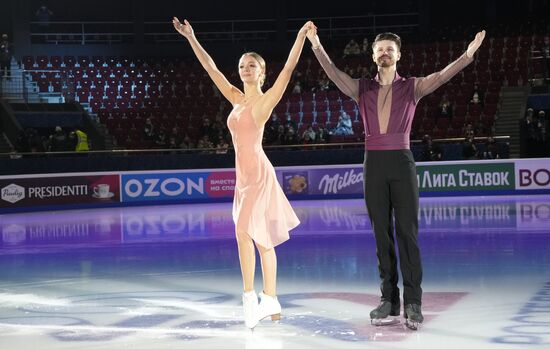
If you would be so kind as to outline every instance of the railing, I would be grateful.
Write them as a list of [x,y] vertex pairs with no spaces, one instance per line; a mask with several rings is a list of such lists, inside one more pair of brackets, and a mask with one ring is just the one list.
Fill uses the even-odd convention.
[[95,21],[85,22],[51,22],[45,27],[42,22],[30,22],[31,34],[31,43],[36,44],[44,43],[51,44],[104,44],[127,43],[133,42],[135,37],[134,22],[99,22]]
[[[530,50],[527,60],[528,75],[528,79],[532,85],[536,85],[538,83],[536,82],[543,83],[550,81],[550,76],[544,76],[544,74],[549,74],[550,72],[546,71],[549,67],[544,66],[549,63],[547,63],[547,58],[543,57],[543,52],[539,50]],[[541,62],[542,68],[542,76],[537,76],[533,65],[537,62]]]
[[22,73],[20,74],[12,71],[10,77],[0,75],[0,98],[4,99],[13,100],[15,99],[20,100],[28,101],[28,90],[30,79]]
[[[194,31],[197,33],[197,37],[202,41],[226,41],[233,42],[239,40],[255,40],[262,41],[275,40],[276,34],[276,21],[273,19],[261,19],[257,20],[239,20],[217,21],[195,21],[192,23]],[[172,22],[145,22],[145,32],[144,34],[146,42],[155,42],[159,43],[166,42],[178,42],[182,40],[181,35],[174,30],[172,26]]]
[[[84,152],[65,151],[61,152],[36,152],[18,153],[14,152],[10,153],[0,153],[0,156],[16,158],[24,156],[30,156],[35,157],[39,156],[72,155],[78,154],[79,155],[87,154],[92,155],[105,155],[103,156],[116,155],[147,154],[198,154],[205,153],[214,154],[219,153],[220,149],[216,148],[194,148],[192,149],[124,149],[102,150],[92,150]],[[346,142],[342,143],[330,143],[308,144],[282,145],[269,145],[263,146],[264,150],[268,152],[272,150],[297,150],[320,149],[335,149],[354,148],[356,149],[364,147],[364,142]],[[462,142],[465,138],[447,138],[443,139],[434,139],[433,143],[455,143]],[[494,136],[495,141],[509,142],[511,136]],[[475,137],[474,140],[478,142],[487,140],[489,137]],[[423,142],[420,140],[411,140],[411,145],[419,145]],[[233,147],[230,146],[225,153],[233,152]]]
[[[318,28],[319,33],[329,38],[345,37],[356,36],[360,35],[369,37],[369,41],[374,34],[383,31],[394,31],[400,33],[408,33],[416,29],[419,25],[419,13],[397,13],[395,14],[357,16],[323,17],[310,18]],[[294,28],[287,31],[295,34],[307,19],[301,18],[293,18],[288,20],[287,27]]]
[[[134,43],[137,33],[135,22],[99,22],[95,21],[74,22],[54,21],[45,26],[40,22],[31,22],[31,43],[36,44],[44,43],[51,44],[101,44]],[[322,34],[331,38],[358,35],[371,35],[379,31],[393,30],[402,33],[410,32],[419,26],[419,13],[397,13],[393,14],[334,17],[298,18],[287,19],[285,33],[294,35],[307,20],[313,20]],[[278,24],[275,18],[253,20],[222,20],[194,21],[193,26],[199,38],[203,41],[216,41],[233,42],[238,40],[271,41],[276,39],[278,31]],[[160,43],[180,41],[181,37],[172,27],[172,22],[149,21],[143,23],[143,32],[145,43]]]
[[38,100],[33,101],[29,100],[30,94],[34,93],[38,96],[38,92],[54,92],[52,91],[39,91],[37,86],[30,73],[43,74],[58,74],[59,81],[64,88],[60,92],[65,96],[71,93],[71,86],[74,93],[74,78],[68,77],[66,72],[59,70],[30,70],[32,71],[16,69],[16,70],[12,69],[10,77],[0,75],[0,98],[12,100],[22,100],[26,102],[38,102]]

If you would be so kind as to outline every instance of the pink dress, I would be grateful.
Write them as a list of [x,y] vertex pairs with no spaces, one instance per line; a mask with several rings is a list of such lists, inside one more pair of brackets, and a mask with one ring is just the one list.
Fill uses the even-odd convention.
[[227,122],[231,134],[236,156],[236,182],[233,206],[233,218],[237,231],[246,233],[258,244],[266,248],[271,248],[280,244],[289,239],[289,231],[297,226],[300,222],[292,208],[277,180],[275,171],[262,148],[262,141],[264,126],[258,127],[252,115],[252,105],[236,104],[228,117]]

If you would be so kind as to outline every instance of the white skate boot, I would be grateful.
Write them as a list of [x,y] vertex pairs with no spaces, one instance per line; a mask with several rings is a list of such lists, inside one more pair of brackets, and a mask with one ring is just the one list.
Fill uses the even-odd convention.
[[244,292],[242,296],[244,319],[246,327],[253,329],[257,325],[258,321],[258,298],[254,290],[248,292]]
[[258,322],[271,315],[271,321],[276,321],[280,320],[281,306],[278,301],[277,297],[272,297],[261,292],[259,295],[260,299],[259,309],[258,314]]

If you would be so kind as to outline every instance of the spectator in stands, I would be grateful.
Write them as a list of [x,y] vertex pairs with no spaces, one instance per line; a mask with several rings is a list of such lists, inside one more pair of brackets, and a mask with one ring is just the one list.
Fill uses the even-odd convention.
[[337,125],[331,133],[333,135],[343,136],[348,135],[353,135],[352,121],[350,117],[346,112],[342,110],[340,113]]
[[144,131],[143,129],[145,139],[150,141],[154,139],[155,135],[155,128],[152,122],[151,118],[147,117],[144,124]]
[[313,74],[312,69],[308,67],[307,69],[306,67],[304,74],[302,78],[302,91],[311,91],[314,87],[315,82],[313,78]]
[[219,135],[218,138],[216,146],[216,154],[225,154],[228,152],[229,146],[229,145],[225,139],[222,135]]
[[[396,251],[394,243],[393,227],[395,227],[401,261],[406,260],[401,271],[403,276],[406,323],[415,330],[424,319],[421,313],[422,288],[421,290],[422,270],[419,247],[417,243],[419,195],[416,170],[410,147],[409,135],[417,103],[422,98],[435,90],[457,74],[474,60],[474,55],[485,39],[485,30],[478,33],[461,56],[441,70],[426,77],[403,78],[397,72],[397,63],[401,57],[401,38],[393,33],[382,33],[377,36],[372,45],[373,52],[372,57],[378,68],[378,75],[373,79],[354,79],[337,68],[324,51],[315,28],[306,34],[312,44],[314,54],[329,77],[342,92],[356,101],[365,125],[365,197],[370,219],[374,228],[377,246],[382,295],[380,305],[369,314],[374,323],[382,324],[383,319],[400,313],[400,293],[397,284],[398,276]],[[392,224],[392,214],[395,219],[395,225]]]
[[295,131],[298,127],[296,121],[294,120],[293,119],[291,114],[287,114],[284,126],[285,126],[285,133],[289,128],[293,128]]
[[280,122],[277,114],[273,112],[268,122],[266,123],[264,135],[265,143],[268,144],[273,144],[276,138],[278,129],[280,125]]
[[546,120],[546,114],[544,110],[540,110],[537,115],[537,118],[535,122],[536,136],[535,157],[546,157],[546,149],[548,140],[547,127],[548,120]]
[[20,130],[22,131],[19,131],[18,136],[16,141],[16,145],[15,147],[17,152],[21,153],[25,153],[30,152],[30,147],[29,138],[27,134],[24,130]]
[[426,134],[422,139],[422,143],[423,147],[420,161],[442,161],[442,151],[439,145],[433,143],[433,141],[430,135]]
[[330,81],[326,74],[323,70],[319,70],[317,78],[316,85],[312,90],[313,92],[318,91],[328,91],[330,88]]
[[182,149],[193,149],[195,148],[195,144],[192,141],[189,135],[186,133],[183,138],[182,142],[179,144],[179,148]]
[[487,129],[481,120],[478,120],[475,124],[474,130],[474,134],[478,136],[482,136],[487,134],[490,130]]
[[208,134],[204,134],[199,140],[197,144],[197,149],[209,149],[204,151],[204,152],[209,153],[213,147],[214,148],[215,148],[213,143],[212,143],[210,138]]
[[219,110],[216,114],[214,122],[212,126],[213,132],[213,134],[216,138],[218,135],[222,135],[225,138],[229,133],[226,122],[224,122],[223,117],[220,111]]
[[474,88],[470,102],[472,104],[478,104],[482,106],[483,108],[484,102],[484,92],[480,90],[479,85],[476,83],[474,86]]
[[370,55],[371,49],[368,38],[365,37],[362,42],[361,49],[361,54],[366,57]]
[[534,110],[531,108],[527,108],[525,116],[520,122],[520,158],[527,158],[534,157],[536,152],[537,132],[535,123],[533,119],[534,115]]
[[181,138],[180,134],[179,129],[177,126],[173,126],[170,133],[168,136],[168,148],[172,149],[176,149],[179,148],[179,144],[181,143]]
[[371,78],[371,75],[368,67],[364,66],[360,68],[359,72],[359,76],[362,78]]
[[541,51],[543,59],[543,64],[545,72],[545,82],[546,84],[550,84],[550,38],[549,36],[545,36],[543,40],[543,45]]
[[311,144],[315,143],[316,137],[316,133],[311,125],[308,125],[306,129],[304,131],[301,138],[303,144]]
[[453,106],[447,95],[448,94],[444,94],[438,106],[438,111],[439,111],[437,116],[436,119],[440,117],[443,118],[451,118],[453,114]]
[[56,126],[55,128],[55,132],[49,136],[49,144],[48,151],[55,152],[59,152],[66,151],[68,150],[68,146],[67,141],[68,143],[67,135],[65,134],[60,126]]
[[[301,84],[302,80],[303,82],[304,76],[303,72],[299,69],[295,69],[292,76],[291,81],[300,81]],[[301,86],[303,90],[303,83]]]
[[48,9],[46,5],[42,4],[35,13],[36,18],[40,27],[43,29],[47,29],[49,26],[51,17],[53,16],[53,12],[49,9]]
[[69,135],[69,143],[73,143],[74,147],[73,149],[77,152],[82,152],[91,150],[90,149],[88,139],[88,137],[86,133],[78,128],[75,128]]
[[130,131],[129,133],[134,135],[138,133],[139,132],[134,122],[132,122],[130,126]]
[[465,138],[467,138],[471,136],[474,136],[475,132],[474,131],[473,125],[470,123],[469,123],[465,125],[463,129],[463,134]]
[[285,140],[285,126],[283,125],[279,125],[277,129],[277,132],[272,142],[270,143],[273,145],[283,145]]
[[485,145],[485,150],[483,153],[483,158],[486,159],[499,159],[503,156],[501,156],[499,147],[493,136],[488,136]]
[[[224,96],[234,106],[227,120],[235,148],[236,176],[235,193],[233,214],[244,289],[242,295],[245,325],[253,329],[259,321],[266,317],[276,320],[280,318],[281,307],[276,296],[276,273],[277,263],[275,247],[289,238],[288,231],[296,227],[299,221],[277,180],[273,167],[266,156],[261,144],[263,129],[273,109],[281,99],[289,83],[301,53],[306,37],[306,33],[314,27],[312,22],[308,22],[298,31],[297,36],[284,67],[271,87],[264,93],[262,89],[266,76],[266,65],[264,59],[255,52],[248,52],[242,55],[239,61],[238,72],[243,85],[243,91],[230,83],[226,76],[221,73],[210,56],[199,43],[190,24],[186,19],[183,24],[174,16],[173,23],[176,30],[187,39],[200,63]],[[254,289],[255,245],[259,252],[261,260],[264,284],[260,304]]]
[[155,148],[161,149],[165,149],[168,148],[168,137],[164,128],[165,127],[161,127],[155,137]]
[[29,147],[30,147],[29,151],[33,153],[46,151],[47,147],[46,148],[45,144],[47,140],[40,136],[40,135],[36,129],[32,128],[29,128],[25,130],[27,135],[26,135],[28,142]]
[[210,140],[215,139],[214,136],[214,130],[209,118],[203,116],[202,122],[202,126],[200,128],[200,134],[199,132],[200,137],[202,137],[207,134]]
[[316,132],[316,143],[321,143],[321,144],[330,142],[329,141],[329,138],[330,136],[328,131],[323,124],[319,124],[318,128]]
[[292,93],[295,94],[301,94],[302,90],[302,88],[301,84],[299,80],[296,80],[292,89]]
[[[298,134],[297,136],[296,130],[294,127],[290,126],[286,128],[285,135],[283,140],[283,144],[286,145],[295,145],[299,143]],[[290,148],[288,149],[293,149],[291,148]]]
[[361,48],[358,44],[354,39],[351,39],[345,47],[343,53],[343,58],[346,58],[352,56],[357,56],[361,54]]
[[478,151],[476,146],[474,142],[474,136],[472,135],[473,136],[466,137],[462,145],[462,156],[464,160],[474,160],[478,158]]
[[13,48],[11,42],[10,42],[7,34],[2,34],[0,44],[0,77],[5,76],[7,80],[11,80],[11,63],[13,52]]
[[350,65],[345,65],[343,71],[347,74],[352,77],[356,77],[355,69],[354,68],[349,66]]

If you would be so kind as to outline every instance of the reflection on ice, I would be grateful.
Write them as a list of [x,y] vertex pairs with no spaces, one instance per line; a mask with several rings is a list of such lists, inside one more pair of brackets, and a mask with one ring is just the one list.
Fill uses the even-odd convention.
[[[150,206],[51,212],[41,212],[5,215],[0,216],[0,247],[6,248],[29,245],[36,246],[61,245],[65,243],[78,244],[104,244],[192,241],[215,239],[234,239],[234,226],[231,214],[231,203],[209,204]],[[478,197],[422,198],[419,212],[420,232],[440,231],[457,232],[484,229],[506,231],[518,229],[545,232],[550,222],[550,200],[548,196],[518,196],[514,197]],[[342,200],[293,201],[293,205],[302,223],[292,233],[293,237],[315,235],[370,234],[372,230],[363,200]]]

